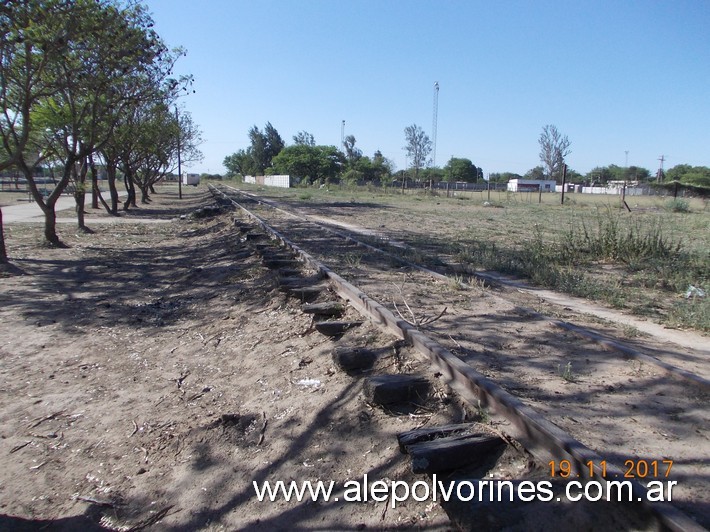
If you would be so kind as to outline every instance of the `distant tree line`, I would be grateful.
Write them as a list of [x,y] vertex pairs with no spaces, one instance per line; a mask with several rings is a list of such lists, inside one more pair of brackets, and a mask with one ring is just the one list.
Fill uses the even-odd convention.
[[[224,158],[224,164],[230,176],[273,174],[290,174],[307,184],[337,181],[353,184],[372,183],[387,184],[395,180],[402,182],[408,179],[438,182],[476,182],[485,179],[483,169],[472,162],[470,158],[451,157],[443,167],[431,167],[432,142],[420,126],[413,124],[405,128],[405,144],[403,148],[407,157],[407,168],[396,171],[393,163],[378,150],[369,158],[356,145],[356,139],[352,134],[344,138],[343,147],[317,145],[312,134],[302,130],[293,136],[293,144],[287,145],[269,121],[262,132],[254,125],[249,131],[250,146]],[[571,152],[569,139],[553,125],[545,125],[539,138],[541,164],[522,175],[510,172],[492,173],[487,177],[493,183],[506,183],[512,179],[553,180],[561,184],[565,159]],[[613,164],[594,168],[584,175],[567,167],[566,182],[602,186],[611,181],[645,182],[658,180],[648,169],[636,166],[622,167]],[[662,178],[700,186],[710,186],[710,168],[679,165],[665,172]]]

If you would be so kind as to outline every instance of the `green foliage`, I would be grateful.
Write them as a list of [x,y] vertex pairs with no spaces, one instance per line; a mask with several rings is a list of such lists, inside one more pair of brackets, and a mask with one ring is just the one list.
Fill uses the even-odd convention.
[[263,175],[266,169],[272,165],[273,158],[284,148],[285,144],[277,131],[268,121],[262,133],[255,124],[248,132],[251,145],[247,152],[252,159],[253,167],[256,174]]
[[686,213],[690,212],[690,205],[688,201],[681,199],[675,198],[666,202],[665,208],[671,212],[680,213]]
[[293,140],[296,145],[304,145],[312,147],[316,145],[315,140],[313,135],[305,131],[301,131],[293,136]]
[[[604,184],[610,181],[633,181],[646,182],[650,177],[652,173],[648,169],[636,166],[622,167],[612,164],[612,165],[594,168],[585,175],[585,180],[591,184]],[[568,181],[572,181],[570,178]]]
[[[502,173],[491,173],[489,176],[489,181],[492,183],[506,183],[513,179],[522,179],[523,177],[521,175],[509,172],[504,172]],[[541,167],[538,168],[542,171]]]
[[685,164],[681,164],[673,167],[666,172],[666,179],[699,186],[710,187],[710,168],[703,166],[693,166]]
[[525,179],[536,180],[542,180],[546,179],[545,170],[542,166],[537,166],[528,171],[524,176]]
[[464,158],[456,158],[452,157],[444,167],[444,180],[452,182],[476,182],[479,176],[478,173],[478,168],[474,165],[470,159]]
[[230,155],[226,156],[222,164],[227,168],[228,176],[233,177],[239,175],[251,175],[256,173],[254,163],[252,157],[246,151],[242,149]]
[[355,147],[356,139],[353,135],[349,135],[344,138],[343,147],[345,151],[345,157],[349,168],[354,168],[357,163],[362,157],[362,152],[359,148]]
[[326,180],[334,178],[340,171],[344,163],[342,153],[334,146],[319,146],[293,145],[282,149],[272,162],[275,170],[279,173],[288,174],[305,180],[310,184],[318,180]]

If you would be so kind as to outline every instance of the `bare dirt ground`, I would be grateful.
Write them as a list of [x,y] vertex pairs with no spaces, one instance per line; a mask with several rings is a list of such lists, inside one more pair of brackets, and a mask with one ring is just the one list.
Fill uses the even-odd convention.
[[[170,191],[161,191],[150,204],[114,223],[87,223],[96,233],[79,235],[62,225],[59,232],[69,248],[49,250],[40,245],[41,225],[28,223],[6,226],[8,253],[23,274],[0,277],[0,530],[135,530],[152,527],[160,530],[456,528],[439,504],[408,501],[393,509],[386,503],[296,503],[256,501],[252,481],[359,480],[363,477],[415,481],[408,462],[399,452],[395,434],[415,427],[459,421],[472,415],[441,388],[425,410],[395,417],[364,402],[361,379],[336,370],[330,356],[335,342],[315,332],[300,303],[278,291],[274,273],[264,268],[234,230],[230,213],[198,220],[189,214],[209,201],[204,190],[188,188],[182,202]],[[609,355],[599,358],[597,349],[566,335],[554,336],[542,327],[520,334],[515,305],[505,307],[487,292],[469,292],[443,287],[450,312],[432,328],[456,351],[494,379],[525,382],[525,365],[536,362],[513,353],[535,355],[546,378],[528,383],[539,391],[525,398],[544,411],[547,398],[561,393],[577,400],[568,410],[555,412],[555,422],[572,429],[610,386],[619,403],[646,401],[644,385],[656,386],[650,400],[673,421],[706,419],[702,398],[692,390],[692,411],[679,411],[675,402],[682,385],[666,382],[651,368],[629,365],[620,374]],[[693,485],[707,479],[707,465],[692,458],[707,447],[707,426],[702,422],[689,435],[669,433],[665,422],[645,419],[642,408],[629,433],[613,432],[615,438],[634,436],[632,441],[617,441],[618,456],[673,457],[673,444],[689,457]],[[434,373],[394,338],[367,324],[348,332],[338,343],[372,347],[381,351],[380,371],[418,371],[435,381]],[[590,527],[608,516],[596,509],[584,515],[577,505],[561,510],[572,528]],[[583,422],[579,438],[596,445],[613,414],[606,411],[596,427]],[[513,456],[496,464],[500,477],[530,467],[525,456]],[[536,509],[519,529],[545,529],[551,522]],[[563,380],[555,368],[573,357],[577,371],[575,382]],[[407,296],[415,308],[426,308],[428,295],[424,290]],[[457,334],[466,327],[480,330],[478,344]],[[479,321],[466,326],[455,319],[473,310]],[[488,335],[479,322],[491,318],[498,329]],[[500,312],[511,316],[506,330],[500,330]],[[663,445],[666,453],[659,456],[651,440]],[[368,278],[363,272],[352,271],[354,277]],[[479,300],[487,311],[472,308]],[[162,218],[166,223],[141,223]],[[370,275],[373,290],[379,281]]]
[[[192,192],[180,203],[173,194],[157,194],[154,204],[113,224],[94,224],[94,235],[78,234],[59,228],[67,249],[48,249],[40,246],[41,224],[20,224],[6,227],[9,254],[23,274],[0,279],[0,530],[123,530],[144,528],[159,520],[157,529],[183,530],[286,529],[349,529],[393,526],[447,528],[449,519],[437,504],[408,503],[391,510],[385,503],[286,504],[256,501],[251,481],[334,480],[339,483],[360,477],[411,479],[412,475],[397,446],[396,433],[422,424],[415,416],[394,417],[368,406],[361,397],[361,380],[335,371],[330,353],[335,343],[311,329],[310,317],[300,312],[300,304],[277,290],[272,273],[261,266],[257,258],[244,252],[228,215],[203,220],[179,219],[206,201],[205,192]],[[339,340],[383,349],[382,365],[392,364],[394,341],[367,324]],[[139,217],[170,219],[170,224],[142,224]]]

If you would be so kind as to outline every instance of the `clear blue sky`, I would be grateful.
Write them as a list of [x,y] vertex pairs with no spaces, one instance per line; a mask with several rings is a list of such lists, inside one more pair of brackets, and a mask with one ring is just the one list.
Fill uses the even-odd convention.
[[440,167],[452,156],[469,158],[486,173],[508,171],[522,174],[539,163],[539,136],[543,125],[552,124],[569,137],[572,151],[567,160],[570,167],[584,174],[596,166],[624,165],[627,149],[629,164],[657,170],[661,154],[666,157],[665,169],[681,163],[710,166],[710,0],[584,1],[306,0],[145,0],[156,22],[156,30],[170,46],[184,46],[189,54],[178,62],[178,72],[194,74],[196,92],[180,101],[203,131],[205,161],[189,170],[221,173],[223,157],[249,145],[247,131],[255,124],[261,129],[269,120],[289,145],[297,131],[311,132],[318,144],[340,145],[342,120],[346,120],[345,133],[354,135],[364,154],[371,156],[378,149],[401,169],[405,167],[404,128],[415,123],[432,135],[434,82],[440,83],[436,161]]

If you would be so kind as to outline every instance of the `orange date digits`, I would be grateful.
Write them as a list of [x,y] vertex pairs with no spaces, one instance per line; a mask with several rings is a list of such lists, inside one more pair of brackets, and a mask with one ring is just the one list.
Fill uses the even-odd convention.
[[661,460],[663,461],[654,460],[650,461],[642,459],[634,460],[629,459],[624,462],[625,469],[624,478],[658,478],[662,476],[667,479],[673,466],[673,460]]

